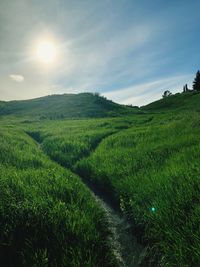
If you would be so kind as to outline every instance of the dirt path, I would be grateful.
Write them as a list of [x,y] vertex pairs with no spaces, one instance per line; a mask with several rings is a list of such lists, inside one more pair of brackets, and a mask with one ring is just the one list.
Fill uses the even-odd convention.
[[[138,243],[136,239],[131,232],[131,226],[125,217],[120,213],[118,208],[108,196],[101,190],[94,185],[89,182],[82,179],[83,183],[90,189],[90,191],[94,198],[99,204],[105,212],[108,222],[110,233],[111,231],[110,240],[111,248],[118,262],[120,267],[141,267],[142,260],[144,259],[146,253],[146,249],[142,245]],[[41,151],[43,146],[29,134],[27,133],[36,143]]]
[[136,239],[131,232],[131,226],[127,219],[114,208],[110,204],[108,199],[100,192],[100,196],[96,194],[98,194],[96,190],[87,184],[86,184],[90,189],[94,197],[99,204],[105,212],[108,221],[109,229],[111,233],[110,240],[112,245],[112,249],[115,256],[119,263],[120,267],[141,267],[142,261],[144,258],[146,253],[146,249],[142,245],[138,243]]

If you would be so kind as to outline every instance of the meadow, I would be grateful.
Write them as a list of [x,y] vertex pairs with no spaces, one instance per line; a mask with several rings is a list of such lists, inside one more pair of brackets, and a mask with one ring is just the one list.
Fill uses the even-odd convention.
[[0,240],[0,260],[1,266],[53,266],[117,266],[109,247],[108,239],[110,234],[107,229],[107,222],[102,210],[94,200],[89,191],[75,174],[52,161],[44,154],[37,143],[28,135],[22,130],[12,126],[1,126],[0,135],[0,222],[1,229]]
[[49,121],[41,123],[34,123],[30,125],[23,127],[26,132],[35,140],[42,145],[43,150],[51,159],[68,168],[72,168],[73,166],[80,158],[85,157],[90,154],[91,151],[94,150],[101,140],[114,133],[120,130],[128,128],[132,123],[128,118],[123,120],[118,118],[106,119],[95,119],[73,120]]
[[[199,138],[200,124],[200,117],[197,100],[199,96],[183,94],[170,97],[142,108],[143,113],[109,118],[61,119],[43,119],[32,116],[4,116],[0,118],[0,223],[1,227],[0,244],[0,261],[5,262],[4,266],[53,266],[57,267],[68,266],[114,267],[118,266],[109,243],[110,234],[107,220],[103,210],[94,199],[89,190],[82,180],[92,184],[113,202],[117,206],[121,213],[125,214],[132,226],[132,234],[136,236],[141,243],[148,248],[146,260],[142,266],[170,266],[191,267],[200,265],[200,229],[199,225],[200,209],[200,188],[199,184],[200,170],[199,164],[200,156],[200,142]],[[184,105],[175,108],[175,102],[181,100]],[[166,105],[172,108],[166,111]]]
[[199,164],[200,156],[200,141],[199,139],[200,117],[199,113],[191,113],[183,115],[181,119],[168,120],[163,121],[163,116],[157,119],[146,126],[136,126],[113,135],[103,140],[94,153],[88,158],[83,159],[76,164],[76,169],[80,176],[85,177],[106,190],[118,204],[122,212],[126,214],[132,223],[133,227],[133,234],[137,235],[142,238],[142,242],[149,245],[149,261],[156,265],[160,262],[160,266],[178,266],[183,267],[200,265],[200,232],[199,223],[200,211],[199,207],[200,195],[199,196],[200,188],[199,184],[200,170]]

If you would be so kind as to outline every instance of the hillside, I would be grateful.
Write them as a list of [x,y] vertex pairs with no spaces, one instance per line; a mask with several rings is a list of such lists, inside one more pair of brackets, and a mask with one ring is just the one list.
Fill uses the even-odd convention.
[[200,109],[199,105],[200,99],[200,94],[197,92],[188,92],[186,93],[178,93],[151,103],[141,108],[143,110],[148,111],[163,112],[177,110],[177,111],[180,110],[194,110],[199,111]]
[[[0,262],[5,262],[4,266],[59,266],[94,266],[98,267],[141,266],[168,266],[187,267],[200,266],[199,238],[200,234],[199,224],[200,210],[200,190],[199,186],[200,168],[198,163],[200,158],[199,124],[200,118],[199,107],[200,94],[191,93],[177,94],[152,103],[140,109],[121,106],[96,95],[86,93],[77,95],[57,95],[24,101],[0,102],[1,114],[8,114],[12,116],[2,116],[0,120],[1,129],[0,134],[0,179],[1,191],[0,198],[1,224],[2,234],[0,240]],[[39,118],[54,118],[54,120],[24,120],[24,115]],[[104,118],[84,119],[84,116],[96,117],[107,116]],[[124,115],[143,112],[140,116],[136,115],[128,116]],[[119,260],[127,265],[118,264]],[[81,119],[63,119],[81,117]],[[121,115],[117,117],[107,117]]]
[[52,119],[65,118],[78,118],[103,117],[123,115],[137,113],[141,111],[137,108],[132,108],[120,105],[113,102],[102,97],[97,94],[87,93],[81,93],[79,94],[73,94],[53,95],[29,100],[15,101],[7,101],[9,102],[1,101],[0,104],[0,116],[7,115],[26,115],[37,116],[41,118],[48,118]]

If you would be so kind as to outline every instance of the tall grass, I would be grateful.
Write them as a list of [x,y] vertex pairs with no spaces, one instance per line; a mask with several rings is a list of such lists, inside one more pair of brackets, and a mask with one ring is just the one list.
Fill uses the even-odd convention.
[[128,117],[124,120],[118,118],[114,119],[101,119],[79,120],[64,121],[52,122],[48,122],[42,126],[41,123],[24,126],[27,133],[41,145],[44,152],[53,160],[65,167],[72,168],[73,166],[80,158],[88,156],[97,146],[101,140],[114,133],[123,129],[130,127],[134,122]]
[[70,171],[51,161],[50,159],[77,172],[80,176],[91,181],[109,195],[119,206],[132,222],[134,234],[141,238],[144,243],[149,245],[149,256],[151,260],[151,265],[184,267],[189,266],[200,266],[200,230],[199,226],[200,210],[200,185],[199,181],[200,173],[199,161],[200,157],[200,114],[189,112],[176,114],[172,113],[138,115],[120,118],[104,119],[49,121],[37,121],[13,119],[2,119],[2,123],[6,125],[0,132],[0,222],[2,231],[0,237],[0,255],[2,262],[6,261],[7,266],[116,266],[106,241],[109,234],[106,229],[106,220],[102,211],[94,201],[89,192],[81,182],[79,178]]
[[36,143],[26,134],[20,129],[9,127],[1,127],[0,134],[0,247],[0,266],[21,266],[35,267],[42,266],[58,267],[71,266],[117,266],[113,259],[109,246],[107,242],[109,234],[107,230],[107,223],[103,212],[92,197],[89,191],[82,183],[79,178],[68,170],[63,168],[49,160],[42,152]]
[[[200,266],[200,230],[199,226],[200,210],[200,168],[199,164],[200,158],[200,140],[199,136],[200,128],[200,115],[197,113],[182,114],[182,119],[176,120],[168,120],[168,115],[163,115],[152,123],[146,126],[142,125],[128,129],[113,135],[105,139],[91,156],[78,162],[76,168],[78,173],[86,179],[89,179],[103,188],[118,202],[121,209],[130,219],[135,227],[133,230],[137,234],[143,236],[143,241],[149,244],[151,248],[149,252],[151,257],[155,264],[159,261],[161,266],[178,266],[182,267],[191,266]],[[159,118],[166,116],[165,124]]]

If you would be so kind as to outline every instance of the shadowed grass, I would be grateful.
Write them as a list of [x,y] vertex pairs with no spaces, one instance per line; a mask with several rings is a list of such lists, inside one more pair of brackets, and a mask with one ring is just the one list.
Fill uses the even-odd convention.
[[109,245],[107,242],[109,234],[106,224],[107,224],[103,211],[94,200],[89,191],[76,176],[69,171],[50,161],[40,150],[37,145],[33,140],[20,130],[15,129],[15,131],[5,128],[1,128],[0,135],[0,217],[0,225],[1,229],[0,240],[0,258],[1,266],[89,266],[117,266],[109,249]]

